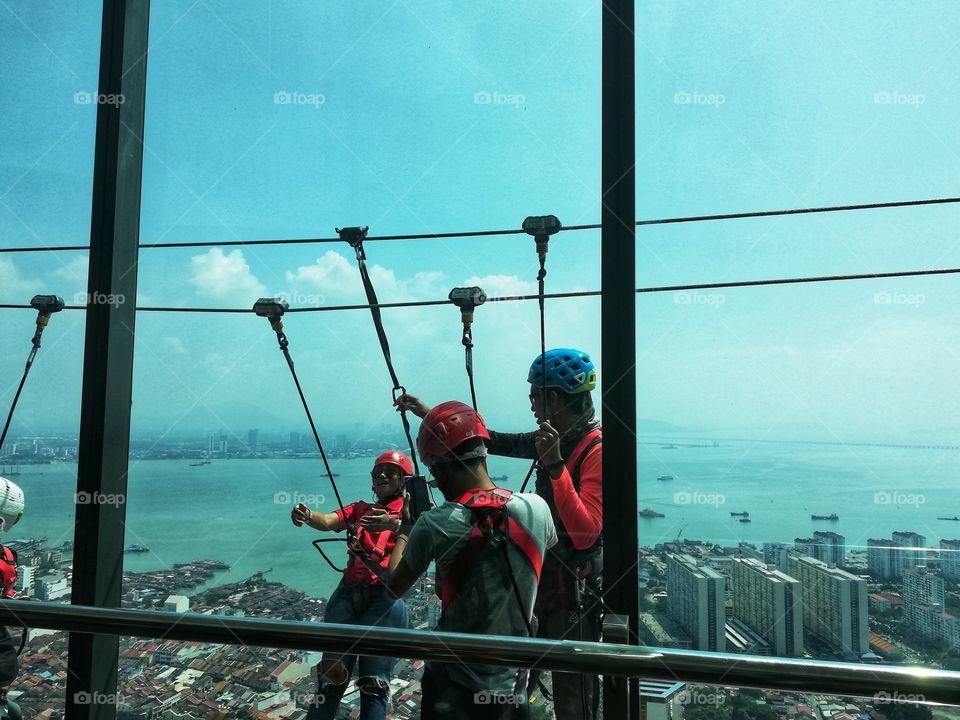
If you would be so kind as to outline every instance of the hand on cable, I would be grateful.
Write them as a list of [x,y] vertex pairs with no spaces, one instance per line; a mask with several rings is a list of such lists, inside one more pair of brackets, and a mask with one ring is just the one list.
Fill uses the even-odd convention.
[[421,419],[426,416],[430,409],[421,399],[408,393],[404,393],[395,399],[394,403],[398,411],[409,411]]
[[542,422],[535,436],[535,445],[542,465],[548,468],[552,466],[563,462],[559,445],[560,438],[558,433],[549,422]]
[[309,523],[312,513],[303,503],[299,503],[291,510],[291,518],[294,526],[299,527]]
[[379,508],[374,508],[360,518],[360,525],[366,530],[371,532],[394,531],[399,530],[400,520],[399,516],[385,509]]

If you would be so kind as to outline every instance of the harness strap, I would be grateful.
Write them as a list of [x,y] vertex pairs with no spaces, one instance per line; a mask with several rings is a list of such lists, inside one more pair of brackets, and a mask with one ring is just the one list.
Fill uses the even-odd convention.
[[512,496],[512,492],[502,488],[494,488],[490,490],[471,490],[454,501],[472,510],[475,520],[466,544],[454,559],[451,569],[438,587],[442,611],[453,601],[466,577],[476,567],[476,560],[495,530],[500,531],[500,535],[513,542],[529,561],[539,582],[543,561],[543,557],[531,533],[505,511],[504,507]]
[[[388,372],[393,383],[393,387],[396,401],[396,390],[406,391],[400,383],[393,365],[389,343],[383,324],[378,299],[366,266],[366,255],[363,246],[363,238],[366,234],[365,228],[362,236],[355,240],[347,240],[355,250],[362,282]],[[416,451],[411,433],[410,424],[405,410],[400,410],[400,415],[404,431],[410,450],[410,457],[414,467],[414,475],[420,474]]]

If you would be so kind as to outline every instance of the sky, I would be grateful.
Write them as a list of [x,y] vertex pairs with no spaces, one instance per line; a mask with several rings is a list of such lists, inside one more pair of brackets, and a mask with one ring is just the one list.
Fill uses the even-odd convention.
[[[600,5],[586,2],[242,2],[235,0],[169,0],[151,4],[141,230],[142,243],[331,237],[335,226],[370,225],[372,235],[514,228],[528,215],[553,213],[567,226],[600,221]],[[639,219],[954,196],[960,161],[957,22],[960,6],[950,3],[642,2],[637,15],[637,215]],[[945,443],[959,430],[957,278],[949,276],[637,295],[637,397],[642,429],[662,426],[720,437]],[[88,244],[100,18],[97,3],[3,0],[0,4],[0,130],[0,248]],[[960,266],[956,205],[638,228],[637,287]],[[133,433],[298,430],[305,422],[291,381],[266,321],[247,315],[140,312],[136,321]],[[345,244],[153,250],[140,252],[137,306],[249,308],[260,295],[283,295],[295,306],[364,302],[355,259]],[[389,380],[367,311],[293,314],[285,328],[322,434],[392,422]],[[452,286],[478,284],[492,296],[534,292],[537,267],[533,244],[526,236],[368,243],[370,270],[381,301],[444,299]],[[478,309],[474,331],[478,402],[491,425],[505,430],[530,427],[525,371],[539,349],[536,302],[491,304]],[[457,310],[444,306],[383,312],[400,380],[432,402],[468,397]],[[18,433],[78,430],[84,313],[74,310],[54,317],[18,410]],[[0,254],[0,303],[26,303],[34,293],[57,293],[72,303],[86,288],[85,252]],[[547,292],[600,289],[599,232],[583,231],[555,235],[548,259]],[[547,345],[585,348],[603,370],[598,299],[548,301]],[[35,313],[0,309],[0,410],[9,406],[28,351]]]

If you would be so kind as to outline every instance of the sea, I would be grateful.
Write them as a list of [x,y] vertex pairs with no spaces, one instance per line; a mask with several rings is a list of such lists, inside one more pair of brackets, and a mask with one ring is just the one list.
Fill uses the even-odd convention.
[[[936,518],[960,516],[960,450],[742,441],[694,442],[652,440],[638,444],[638,506],[664,514],[663,518],[639,518],[639,542],[644,547],[679,539],[700,540],[735,547],[741,543],[792,542],[796,537],[809,537],[817,530],[831,530],[845,536],[848,551],[866,548],[867,538],[889,538],[893,531],[914,531],[926,537],[927,547],[936,548],[942,538],[960,539],[960,523]],[[193,466],[189,460],[131,460],[126,508],[126,545],[141,545],[148,551],[124,554],[125,571],[149,571],[202,559],[220,560],[231,566],[204,586],[236,582],[263,570],[265,577],[317,597],[329,597],[341,576],[326,564],[310,541],[334,535],[291,525],[291,504],[302,501],[314,509],[332,512],[338,504],[319,459],[215,459],[209,465]],[[24,517],[7,538],[46,538],[50,547],[74,538],[76,464],[19,465],[20,475],[10,477],[22,487],[27,498]],[[332,460],[336,483],[344,503],[372,499],[370,481],[371,457]],[[517,491],[529,467],[529,461],[506,458],[490,458],[490,475],[508,476],[500,485]],[[345,546],[339,543],[324,544],[338,566],[346,560]],[[634,512],[608,493],[605,499],[606,512]],[[839,516],[838,521],[812,521],[811,514]],[[731,512],[748,512],[751,523],[742,523]],[[604,472],[617,473],[609,464]]]

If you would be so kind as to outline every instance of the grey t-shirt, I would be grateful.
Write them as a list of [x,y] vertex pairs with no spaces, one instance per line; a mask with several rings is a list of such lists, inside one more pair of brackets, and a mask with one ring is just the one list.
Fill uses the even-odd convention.
[[[531,616],[537,588],[537,577],[529,560],[513,541],[506,541],[509,563],[525,608],[521,611],[503,552],[499,544],[486,541],[479,555],[475,557],[461,583],[453,600],[446,599],[437,630],[489,635],[528,636],[524,617]],[[464,549],[474,524],[471,509],[454,502],[447,502],[421,515],[413,528],[402,557],[417,575],[427,571],[431,561],[435,561],[438,588],[450,573],[460,552]],[[556,530],[547,503],[539,495],[515,493],[506,504],[511,529],[518,523],[533,540],[542,557],[557,541]],[[512,694],[517,680],[517,671],[502,666],[455,663],[446,663],[433,669],[447,673],[453,681],[465,687],[497,694]]]

